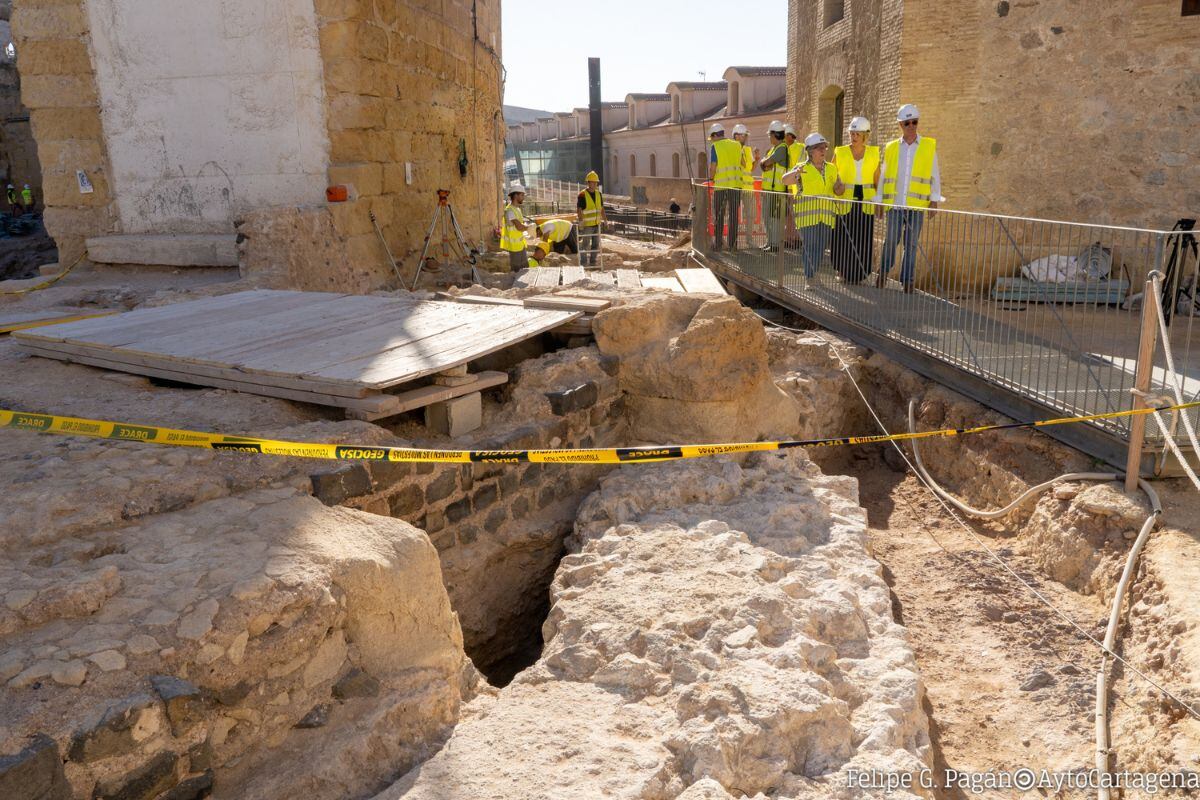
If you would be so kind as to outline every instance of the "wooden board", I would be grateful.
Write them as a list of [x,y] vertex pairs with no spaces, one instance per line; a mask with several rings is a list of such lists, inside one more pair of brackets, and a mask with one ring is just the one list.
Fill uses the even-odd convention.
[[39,311],[0,313],[0,334],[10,333],[15,331],[115,315],[122,312],[114,310],[101,311],[93,309],[71,308],[53,308]]
[[482,295],[452,295],[444,292],[440,292],[435,295],[437,299],[455,302],[478,304],[504,305],[523,306],[523,300],[514,298],[497,297]]
[[615,271],[617,288],[626,289],[640,288],[642,285],[641,277],[638,271],[634,269],[619,269]]
[[611,307],[611,301],[601,298],[589,298],[563,294],[554,295],[545,295],[527,298],[523,301],[526,308],[579,311],[594,313]]
[[56,325],[13,334],[21,346],[37,347],[40,355],[76,360],[89,357],[105,360],[104,366],[138,374],[155,374],[151,369],[189,375],[193,384],[218,385],[216,381],[258,386],[347,398],[360,397],[460,365],[578,318],[584,310],[547,310],[503,304],[478,305],[369,296],[258,290],[125,313],[117,317]]
[[687,293],[710,293],[724,295],[728,293],[713,273],[708,268],[682,268],[674,270],[676,277]]
[[564,286],[579,282],[585,279],[585,271],[583,267],[579,266],[564,266],[562,269],[562,283]]
[[665,289],[670,291],[683,293],[685,291],[683,287],[676,278],[672,277],[642,275],[641,280],[642,288]]
[[517,273],[514,283],[514,287],[521,288],[534,286],[538,270],[524,269]]
[[536,274],[532,285],[538,287],[554,287],[559,285],[561,274],[561,269],[556,267],[541,267],[533,270]]
[[351,418],[371,421],[424,407],[442,401],[484,390],[508,382],[508,374],[500,371],[484,371],[470,376],[476,379],[471,382],[455,386],[430,385],[394,394],[381,395],[394,400],[385,411],[366,412],[348,409],[347,416]]
[[588,274],[588,278],[601,284],[608,285],[615,285],[616,281],[615,277],[612,272],[604,271],[593,271]]

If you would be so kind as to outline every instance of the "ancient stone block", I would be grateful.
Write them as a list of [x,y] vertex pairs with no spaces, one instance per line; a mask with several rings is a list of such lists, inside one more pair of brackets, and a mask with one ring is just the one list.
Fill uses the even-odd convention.
[[68,754],[71,761],[87,763],[115,756],[126,755],[137,750],[140,744],[159,732],[163,723],[162,710],[157,699],[146,694],[137,694],[107,708],[98,721],[77,731],[73,736]]
[[458,540],[461,545],[468,545],[473,543],[478,540],[479,528],[473,525],[463,525],[458,530]]
[[148,762],[131,773],[101,780],[92,793],[93,800],[152,800],[176,783],[175,766],[179,756],[171,752],[165,751],[157,754]]
[[445,515],[448,522],[452,524],[460,521],[471,513],[471,504],[469,498],[463,498],[462,500],[452,503],[445,508]]
[[[343,184],[350,184],[354,186],[360,196],[379,195],[383,189],[383,170],[381,165],[377,163],[359,163],[355,164],[342,164],[329,167],[328,173],[330,185]],[[360,214],[365,217],[367,213],[363,209]],[[340,207],[348,204],[340,204]]]
[[414,470],[413,464],[405,462],[391,462],[381,461],[379,462],[369,462],[366,467],[372,478],[372,485],[375,490],[387,489],[399,483],[413,474]]
[[[11,13],[11,24],[14,37],[23,51],[29,41],[46,40],[59,40],[79,37],[87,33],[88,29],[83,3],[63,3],[48,5],[35,5],[18,3]],[[22,73],[27,73],[22,64]]]
[[476,511],[481,511],[494,503],[499,498],[499,491],[496,483],[490,483],[482,486],[476,490],[473,496],[473,506]]
[[391,515],[398,517],[406,518],[420,510],[424,504],[425,498],[420,487],[415,484],[409,484],[400,491],[389,498],[388,504]]
[[63,766],[56,743],[46,735],[40,734],[34,736],[30,744],[15,755],[0,757],[0,798],[27,798],[31,800],[69,800],[72,792],[64,774]]
[[459,468],[459,478],[460,486],[463,492],[469,492],[473,486],[474,478],[473,465],[467,464]]
[[500,488],[502,497],[508,498],[517,490],[520,480],[519,474],[510,465],[501,476],[498,484]]
[[296,723],[294,727],[302,729],[310,729],[324,727],[327,723],[331,705],[327,703],[320,704],[311,709],[301,720]]
[[530,503],[528,497],[521,495],[515,498],[511,505],[511,512],[514,519],[519,519],[525,516],[528,512]]
[[355,698],[376,697],[380,692],[380,682],[359,668],[353,668],[336,682],[332,688],[332,693],[334,697],[340,700]]
[[426,406],[425,411],[426,426],[432,431],[453,437],[459,436],[479,428],[482,423],[482,400],[479,391]]
[[158,800],[202,800],[210,795],[214,785],[214,775],[212,769],[206,769],[203,773],[188,778],[181,782],[159,797]]
[[490,533],[496,533],[508,518],[508,511],[502,507],[497,507],[489,513],[484,523],[484,529]]
[[428,503],[433,503],[444,499],[452,494],[457,488],[457,470],[453,469],[447,469],[425,488],[425,501]]
[[163,675],[155,675],[150,677],[150,684],[163,703],[174,736],[183,736],[193,726],[202,720],[206,704],[200,689],[188,681],[173,676]]
[[337,505],[352,497],[358,497],[371,493],[371,480],[366,468],[360,464],[343,464],[331,471],[312,475],[313,495],[324,504],[330,506]]
[[21,70],[23,75],[85,75],[93,70],[85,42],[81,39],[61,39],[24,42],[21,51]]
[[68,75],[42,75],[33,74],[23,76],[21,83],[21,94],[23,103],[30,108],[67,108],[96,105],[98,101],[94,79],[90,76]]

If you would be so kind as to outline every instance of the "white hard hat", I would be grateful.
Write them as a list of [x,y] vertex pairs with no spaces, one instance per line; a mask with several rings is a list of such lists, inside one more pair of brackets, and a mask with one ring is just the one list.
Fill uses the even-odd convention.
[[793,126],[789,124],[785,124],[783,128],[785,135],[789,135],[796,136],[796,132]]
[[867,118],[860,116],[854,116],[850,122],[848,128],[849,132],[869,132],[871,128],[869,120]]
[[713,123],[710,127],[709,131],[709,135],[718,134],[724,134],[724,128],[722,124],[718,123]]
[[899,109],[897,113],[897,121],[900,122],[919,118],[919,112],[916,106],[912,104],[904,104]]
[[804,147],[809,148],[822,144],[828,144],[826,138],[818,132],[812,132],[804,139]]
[[781,133],[785,132],[785,126],[783,122],[779,120],[774,120],[769,123],[768,130],[769,133]]
[[513,182],[509,187],[507,194],[511,195],[515,193],[526,193],[526,188],[522,184],[518,182]]
[[733,135],[741,135],[748,134],[748,130],[746,125],[740,123],[735,125],[733,129]]

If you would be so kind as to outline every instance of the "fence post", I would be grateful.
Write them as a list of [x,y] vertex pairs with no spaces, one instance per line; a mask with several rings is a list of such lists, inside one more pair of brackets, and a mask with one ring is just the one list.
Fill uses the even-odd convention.
[[[1154,352],[1158,326],[1155,310],[1158,299],[1155,295],[1153,281],[1148,279],[1144,286],[1140,335],[1135,375],[1132,410],[1146,409],[1145,394],[1150,388],[1152,376]],[[1137,491],[1144,436],[1147,419],[1145,413],[1130,417],[1129,447],[1126,467],[1125,490],[1129,495]]]

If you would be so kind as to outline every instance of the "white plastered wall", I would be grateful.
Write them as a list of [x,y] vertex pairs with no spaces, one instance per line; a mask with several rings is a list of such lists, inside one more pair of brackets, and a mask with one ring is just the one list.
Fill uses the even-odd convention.
[[329,148],[324,107],[323,72],[313,0],[87,0],[104,131],[112,170],[112,184],[123,233],[231,233],[238,214],[255,208],[323,202]]

